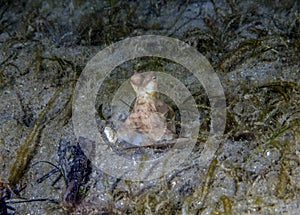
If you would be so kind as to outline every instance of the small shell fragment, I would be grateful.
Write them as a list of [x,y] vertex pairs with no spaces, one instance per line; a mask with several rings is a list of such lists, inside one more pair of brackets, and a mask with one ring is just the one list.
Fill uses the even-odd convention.
[[117,139],[118,139],[117,136],[116,132],[111,128],[109,127],[105,127],[104,129],[104,133],[106,137],[110,143],[116,143]]

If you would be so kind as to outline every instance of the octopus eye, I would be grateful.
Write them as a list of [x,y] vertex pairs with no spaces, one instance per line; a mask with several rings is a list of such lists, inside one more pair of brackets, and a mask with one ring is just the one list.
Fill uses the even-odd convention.
[[157,77],[155,75],[151,78],[154,80],[156,80]]

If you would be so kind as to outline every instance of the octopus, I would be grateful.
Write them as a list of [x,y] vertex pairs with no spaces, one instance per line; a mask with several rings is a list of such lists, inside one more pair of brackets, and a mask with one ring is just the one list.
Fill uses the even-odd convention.
[[[142,146],[149,145],[165,141],[171,140],[176,138],[174,118],[174,113],[170,107],[162,100],[159,97],[157,92],[158,90],[158,82],[156,74],[153,72],[146,73],[136,73],[131,77],[130,81],[131,85],[134,90],[136,94],[136,99],[132,110],[130,114],[127,118],[123,124],[118,128],[116,136],[118,140],[123,141],[135,145]],[[169,120],[167,123],[167,116],[168,116]]]

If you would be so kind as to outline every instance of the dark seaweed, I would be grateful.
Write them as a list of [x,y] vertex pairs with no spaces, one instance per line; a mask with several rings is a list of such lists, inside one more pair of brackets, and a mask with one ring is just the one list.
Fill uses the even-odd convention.
[[55,168],[48,173],[37,180],[38,183],[40,183],[60,171],[59,177],[52,183],[52,187],[63,175],[65,180],[66,188],[63,199],[63,203],[67,208],[71,210],[75,208],[84,198],[89,188],[88,184],[90,175],[92,171],[91,161],[85,155],[80,146],[80,143],[84,143],[87,139],[80,137],[76,145],[71,145],[70,141],[67,141],[61,138],[58,150],[59,162],[59,166]]

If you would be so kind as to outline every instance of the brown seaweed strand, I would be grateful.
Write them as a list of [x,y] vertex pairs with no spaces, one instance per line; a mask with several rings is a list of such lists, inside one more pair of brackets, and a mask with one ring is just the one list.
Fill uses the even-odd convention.
[[61,92],[65,89],[69,82],[67,82],[59,88],[57,90],[51,99],[50,99],[45,108],[40,114],[35,124],[33,129],[26,137],[24,141],[18,150],[16,154],[16,158],[10,170],[8,181],[10,185],[14,189],[25,173],[31,160],[33,157],[38,145],[40,139],[41,133],[47,122],[45,119],[46,115],[49,111],[59,96]]

